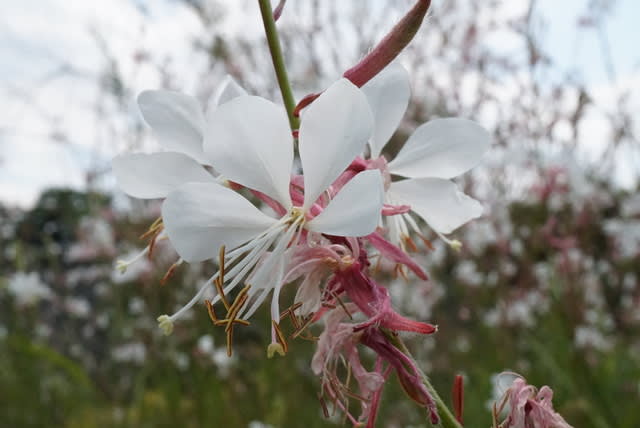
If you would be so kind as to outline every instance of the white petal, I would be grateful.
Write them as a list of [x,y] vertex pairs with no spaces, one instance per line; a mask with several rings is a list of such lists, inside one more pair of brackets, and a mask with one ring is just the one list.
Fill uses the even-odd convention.
[[216,106],[223,104],[237,97],[247,95],[246,90],[239,85],[231,75],[227,75],[217,89],[213,101]]
[[330,87],[307,109],[302,118],[299,136],[299,148],[304,176],[305,195],[304,208],[311,206],[315,201],[362,151],[373,129],[373,117],[365,95],[362,91],[346,79],[341,79]]
[[163,224],[172,244],[180,256],[188,262],[196,262],[216,257],[221,246],[225,245],[230,250],[266,231],[276,220],[264,214],[238,193],[216,183],[189,183],[169,194],[162,207]]
[[394,159],[389,164],[389,168],[392,174],[415,178],[429,177],[446,179],[455,177],[471,169],[479,163],[483,154],[488,150],[491,140],[487,131],[475,122],[459,118],[446,118],[433,120],[417,128]]
[[190,156],[202,163],[206,163],[203,151],[203,139],[204,117],[200,103],[193,97],[177,92],[163,90],[143,91],[138,97],[138,104],[145,121],[150,125],[157,139],[162,146],[171,151],[181,152]]
[[160,153],[145,154],[139,153],[118,155],[112,161],[112,165],[118,184],[123,191],[133,197],[146,199],[151,198],[164,198],[169,193],[183,184],[191,182],[214,182],[214,177],[201,165],[193,159],[185,154],[172,152],[162,152]]
[[346,184],[321,213],[306,225],[309,230],[332,235],[357,237],[367,235],[373,232],[379,223],[384,195],[382,177],[379,170],[368,170],[358,174]]
[[479,202],[460,191],[455,183],[448,180],[435,178],[422,178],[418,179],[408,179],[392,183],[388,192],[388,197],[396,202],[410,205],[413,211],[423,218],[432,229],[443,234],[447,234],[469,221],[482,215],[483,209]]
[[264,193],[278,201],[288,209],[291,205],[289,186],[293,157],[293,140],[286,113],[284,109],[262,98],[251,96],[243,96],[234,99],[220,106],[210,115],[206,130],[205,151],[215,168],[226,178],[247,187]]
[[374,127],[373,134],[369,142],[371,150],[371,158],[378,158],[383,148],[393,135],[406,111],[411,93],[409,78],[407,71],[399,63],[394,62],[363,86],[362,90],[367,97],[374,116]]

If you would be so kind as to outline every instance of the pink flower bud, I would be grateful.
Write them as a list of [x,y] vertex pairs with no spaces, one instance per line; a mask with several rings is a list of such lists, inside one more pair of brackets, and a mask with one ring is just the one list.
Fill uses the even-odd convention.
[[342,75],[357,86],[361,87],[393,61],[414,37],[422,22],[430,5],[430,0],[418,0],[414,6],[392,29],[378,45],[356,65]]

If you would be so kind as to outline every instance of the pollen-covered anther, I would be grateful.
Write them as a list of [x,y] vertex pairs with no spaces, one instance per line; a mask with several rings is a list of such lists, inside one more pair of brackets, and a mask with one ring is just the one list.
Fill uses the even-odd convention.
[[[224,326],[227,340],[227,355],[232,356],[233,334],[233,329],[235,324],[245,325],[250,325],[249,321],[238,318],[238,314],[247,301],[249,297],[248,293],[251,286],[247,285],[240,291],[232,303],[230,305],[223,291],[221,276],[220,275],[213,281],[215,285],[221,300],[227,312],[226,318],[221,319],[216,315],[214,307],[210,300],[205,300],[207,311],[210,318],[214,325],[219,326]],[[224,257],[224,246],[219,253],[222,260]],[[224,268],[223,260],[220,265],[222,275]]]
[[236,319],[239,312],[248,299],[248,292],[251,286],[247,284],[240,292],[236,297],[232,305],[229,307],[226,320],[229,321],[225,329],[228,332],[233,326],[233,324]]
[[401,277],[406,281],[408,281],[409,280],[406,272],[404,266],[400,264],[396,264],[394,268],[394,275],[397,277]]
[[339,295],[334,292],[330,292],[331,296],[335,299],[344,311],[347,316],[353,321],[353,317],[351,313],[345,304],[339,296]]
[[236,297],[234,301],[228,308],[227,315],[226,319],[219,321],[220,325],[225,325],[225,330],[227,338],[227,355],[232,356],[233,335],[233,331],[234,325],[238,319],[237,320],[237,316],[242,307],[248,299],[248,292],[251,285],[246,285]]
[[343,271],[347,269],[352,266],[355,260],[351,255],[344,255],[338,259],[333,257],[326,257],[322,260],[330,269]]
[[[301,318],[299,325],[296,329],[290,336],[291,340],[299,337],[302,339],[316,342],[319,338],[313,335],[307,331],[307,327],[309,327],[314,321],[314,314],[311,314],[306,317]],[[306,332],[308,334],[301,335]]]
[[418,248],[416,244],[409,235],[404,235],[404,233],[401,237],[401,239],[404,245],[411,252],[418,252]]
[[160,285],[165,285],[168,280],[173,276],[177,268],[182,264],[184,260],[183,259],[179,259],[178,261],[172,264],[163,277],[160,281]]
[[116,270],[117,270],[122,274],[124,274],[128,268],[128,267],[130,264],[129,262],[122,260],[117,260],[116,263]]
[[462,244],[459,240],[452,240],[449,244],[453,250],[458,252],[461,251],[463,245]]
[[[205,300],[205,305],[207,309],[208,314],[211,320],[215,326],[226,326],[230,321],[227,319],[219,319],[216,314],[213,304],[210,300]],[[232,322],[238,324],[247,326],[250,325],[250,322],[246,320],[236,318]]]
[[285,337],[277,322],[274,320],[272,320],[272,329],[273,335],[275,340],[268,346],[267,350],[267,354],[268,358],[271,358],[277,353],[283,357],[288,351],[288,345]]
[[169,316],[165,314],[158,317],[157,320],[159,324],[159,326],[162,330],[164,334],[168,336],[169,335],[173,332],[173,326],[174,328],[173,322]]
[[353,264],[355,260],[354,259],[351,255],[345,255],[341,257],[340,264],[339,266],[340,270],[345,270],[351,267]]
[[161,216],[152,223],[146,232],[138,238],[142,240],[147,238],[152,235],[157,235],[164,227]]
[[267,352],[267,358],[271,358],[277,353],[281,356],[285,356],[285,352],[284,349],[281,344],[277,343],[272,343],[268,345]]
[[[285,319],[289,318],[294,329],[294,331],[289,335],[289,339],[294,339],[298,337],[305,340],[315,341],[319,339],[306,331],[307,327],[313,323],[314,319],[314,314],[312,313],[304,317],[300,317],[295,314],[296,311],[303,306],[303,302],[298,302],[283,311],[282,311],[279,318],[281,323]],[[307,332],[306,336],[301,334]]]

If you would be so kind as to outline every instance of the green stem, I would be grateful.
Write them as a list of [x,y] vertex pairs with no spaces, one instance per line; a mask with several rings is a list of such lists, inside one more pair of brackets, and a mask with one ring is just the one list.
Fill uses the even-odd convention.
[[385,330],[382,330],[391,343],[401,351],[409,358],[410,358],[418,370],[424,384],[436,402],[438,413],[441,419],[441,424],[442,428],[463,428],[461,424],[456,419],[450,410],[436,391],[430,382],[427,376],[420,368],[410,352],[402,340],[399,336]]
[[287,112],[290,124],[292,130],[297,130],[299,127],[299,120],[293,113],[296,105],[288,77],[280,42],[273,14],[270,0],[258,0],[268,45],[276,75],[285,107]]

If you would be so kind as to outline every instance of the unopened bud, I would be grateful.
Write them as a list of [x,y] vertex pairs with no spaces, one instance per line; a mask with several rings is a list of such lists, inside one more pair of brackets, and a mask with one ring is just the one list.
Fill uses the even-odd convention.
[[418,0],[411,10],[398,22],[377,46],[356,65],[342,75],[349,80],[355,85],[361,87],[374,77],[395,59],[409,43],[413,38],[421,25],[431,2],[430,0]]

